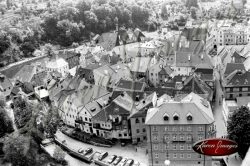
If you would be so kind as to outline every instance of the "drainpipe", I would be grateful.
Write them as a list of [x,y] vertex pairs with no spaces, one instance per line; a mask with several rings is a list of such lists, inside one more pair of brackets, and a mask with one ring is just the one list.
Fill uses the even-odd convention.
[[153,156],[152,147],[152,143],[151,130],[151,126],[149,125],[150,136],[150,140],[151,152],[151,156],[152,166],[153,166]]

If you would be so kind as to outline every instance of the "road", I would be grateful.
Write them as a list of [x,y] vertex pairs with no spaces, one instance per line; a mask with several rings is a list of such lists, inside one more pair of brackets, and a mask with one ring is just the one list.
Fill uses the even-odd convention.
[[136,148],[138,149],[137,152],[134,145],[126,145],[125,147],[121,147],[119,144],[112,147],[113,148],[99,147],[87,144],[84,143],[71,138],[63,134],[63,133],[59,131],[56,133],[56,137],[61,141],[66,140],[66,142],[71,148],[75,149],[84,148],[84,149],[89,147],[93,148],[94,151],[103,152],[108,152],[110,156],[111,155],[116,155],[124,157],[129,159],[133,159],[136,161],[140,162],[140,166],[147,166],[148,164],[148,157],[145,153],[145,149],[143,148]]

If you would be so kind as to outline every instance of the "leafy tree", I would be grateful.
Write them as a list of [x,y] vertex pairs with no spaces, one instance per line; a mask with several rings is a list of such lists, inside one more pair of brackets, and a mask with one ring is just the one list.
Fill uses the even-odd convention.
[[164,19],[168,18],[167,17],[167,11],[166,4],[165,2],[162,6],[161,11],[161,17]]
[[15,120],[17,128],[21,128],[25,126],[27,123],[32,117],[32,108],[30,104],[26,100],[21,97],[19,97],[13,101],[14,109],[13,108]]
[[90,11],[91,7],[91,3],[87,0],[79,0],[77,4],[76,5],[77,10],[78,8],[79,13],[78,15],[79,21],[85,22],[85,13],[86,11]]
[[62,150],[57,146],[56,147],[56,148],[54,152],[53,157],[58,163],[64,164],[66,162],[65,159],[65,155],[66,155],[64,151]]
[[55,48],[52,44],[48,43],[44,45],[43,48],[44,55],[45,55],[51,58],[52,57],[55,55]]
[[148,21],[149,16],[149,12],[148,9],[135,5],[136,6],[133,6],[131,10],[132,12],[132,20],[135,26],[143,27],[145,26],[147,21]]
[[8,115],[6,111],[3,107],[0,107],[0,137],[1,137],[6,133],[10,133],[14,131],[12,121]]
[[53,107],[53,108],[49,110],[45,118],[44,126],[45,130],[46,133],[48,137],[51,137],[56,133],[58,125],[60,121],[60,120],[57,108]]
[[5,144],[3,149],[5,154],[4,159],[5,157],[5,160],[11,163],[16,166],[31,166],[35,165],[36,161],[35,162],[36,156],[35,158],[35,153],[32,153],[32,149],[31,148],[32,146],[31,141],[32,141],[30,137],[20,136],[16,138],[10,138],[8,142]]
[[248,107],[244,106],[241,107],[233,112],[233,113],[229,118],[227,128],[229,139],[231,139],[238,143],[238,152],[241,157],[244,158],[249,148],[250,144],[250,111]]
[[186,7],[189,8],[194,7],[198,7],[198,3],[197,0],[186,0]]
[[193,19],[197,19],[196,10],[196,8],[192,7],[191,10],[191,16]]

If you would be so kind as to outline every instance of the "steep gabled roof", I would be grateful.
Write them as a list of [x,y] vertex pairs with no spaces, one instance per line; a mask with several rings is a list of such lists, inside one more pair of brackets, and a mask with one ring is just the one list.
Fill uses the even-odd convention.
[[103,33],[100,37],[99,42],[98,44],[103,47],[106,51],[111,51],[115,46],[119,46],[119,44],[118,33],[116,32],[106,32],[108,33]]
[[[146,117],[146,121],[145,124],[148,125],[159,125],[180,124],[210,124],[214,122],[214,119],[211,108],[209,103],[199,96],[196,94],[192,93],[187,96],[181,100],[181,102],[174,101],[170,101],[163,104],[158,107],[155,107],[151,109],[149,109]],[[173,115],[176,115],[174,114],[179,115],[179,119],[177,120],[173,120]],[[169,117],[168,121],[163,119],[163,118],[166,113]],[[191,115],[192,116],[192,120],[188,121],[187,119],[187,115]]]
[[226,68],[224,74],[224,75],[228,75],[235,71],[236,70],[245,70],[244,64],[240,63],[227,63]]

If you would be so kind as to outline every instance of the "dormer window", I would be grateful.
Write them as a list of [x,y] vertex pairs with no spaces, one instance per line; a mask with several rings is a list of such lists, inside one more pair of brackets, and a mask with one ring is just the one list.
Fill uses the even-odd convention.
[[173,120],[178,121],[179,120],[179,116],[176,112],[173,116]]
[[192,117],[193,118],[191,113],[188,113],[187,115],[187,119],[188,121],[192,121]]
[[169,119],[169,115],[168,114],[164,114],[163,119],[165,120],[163,121],[168,121]]

